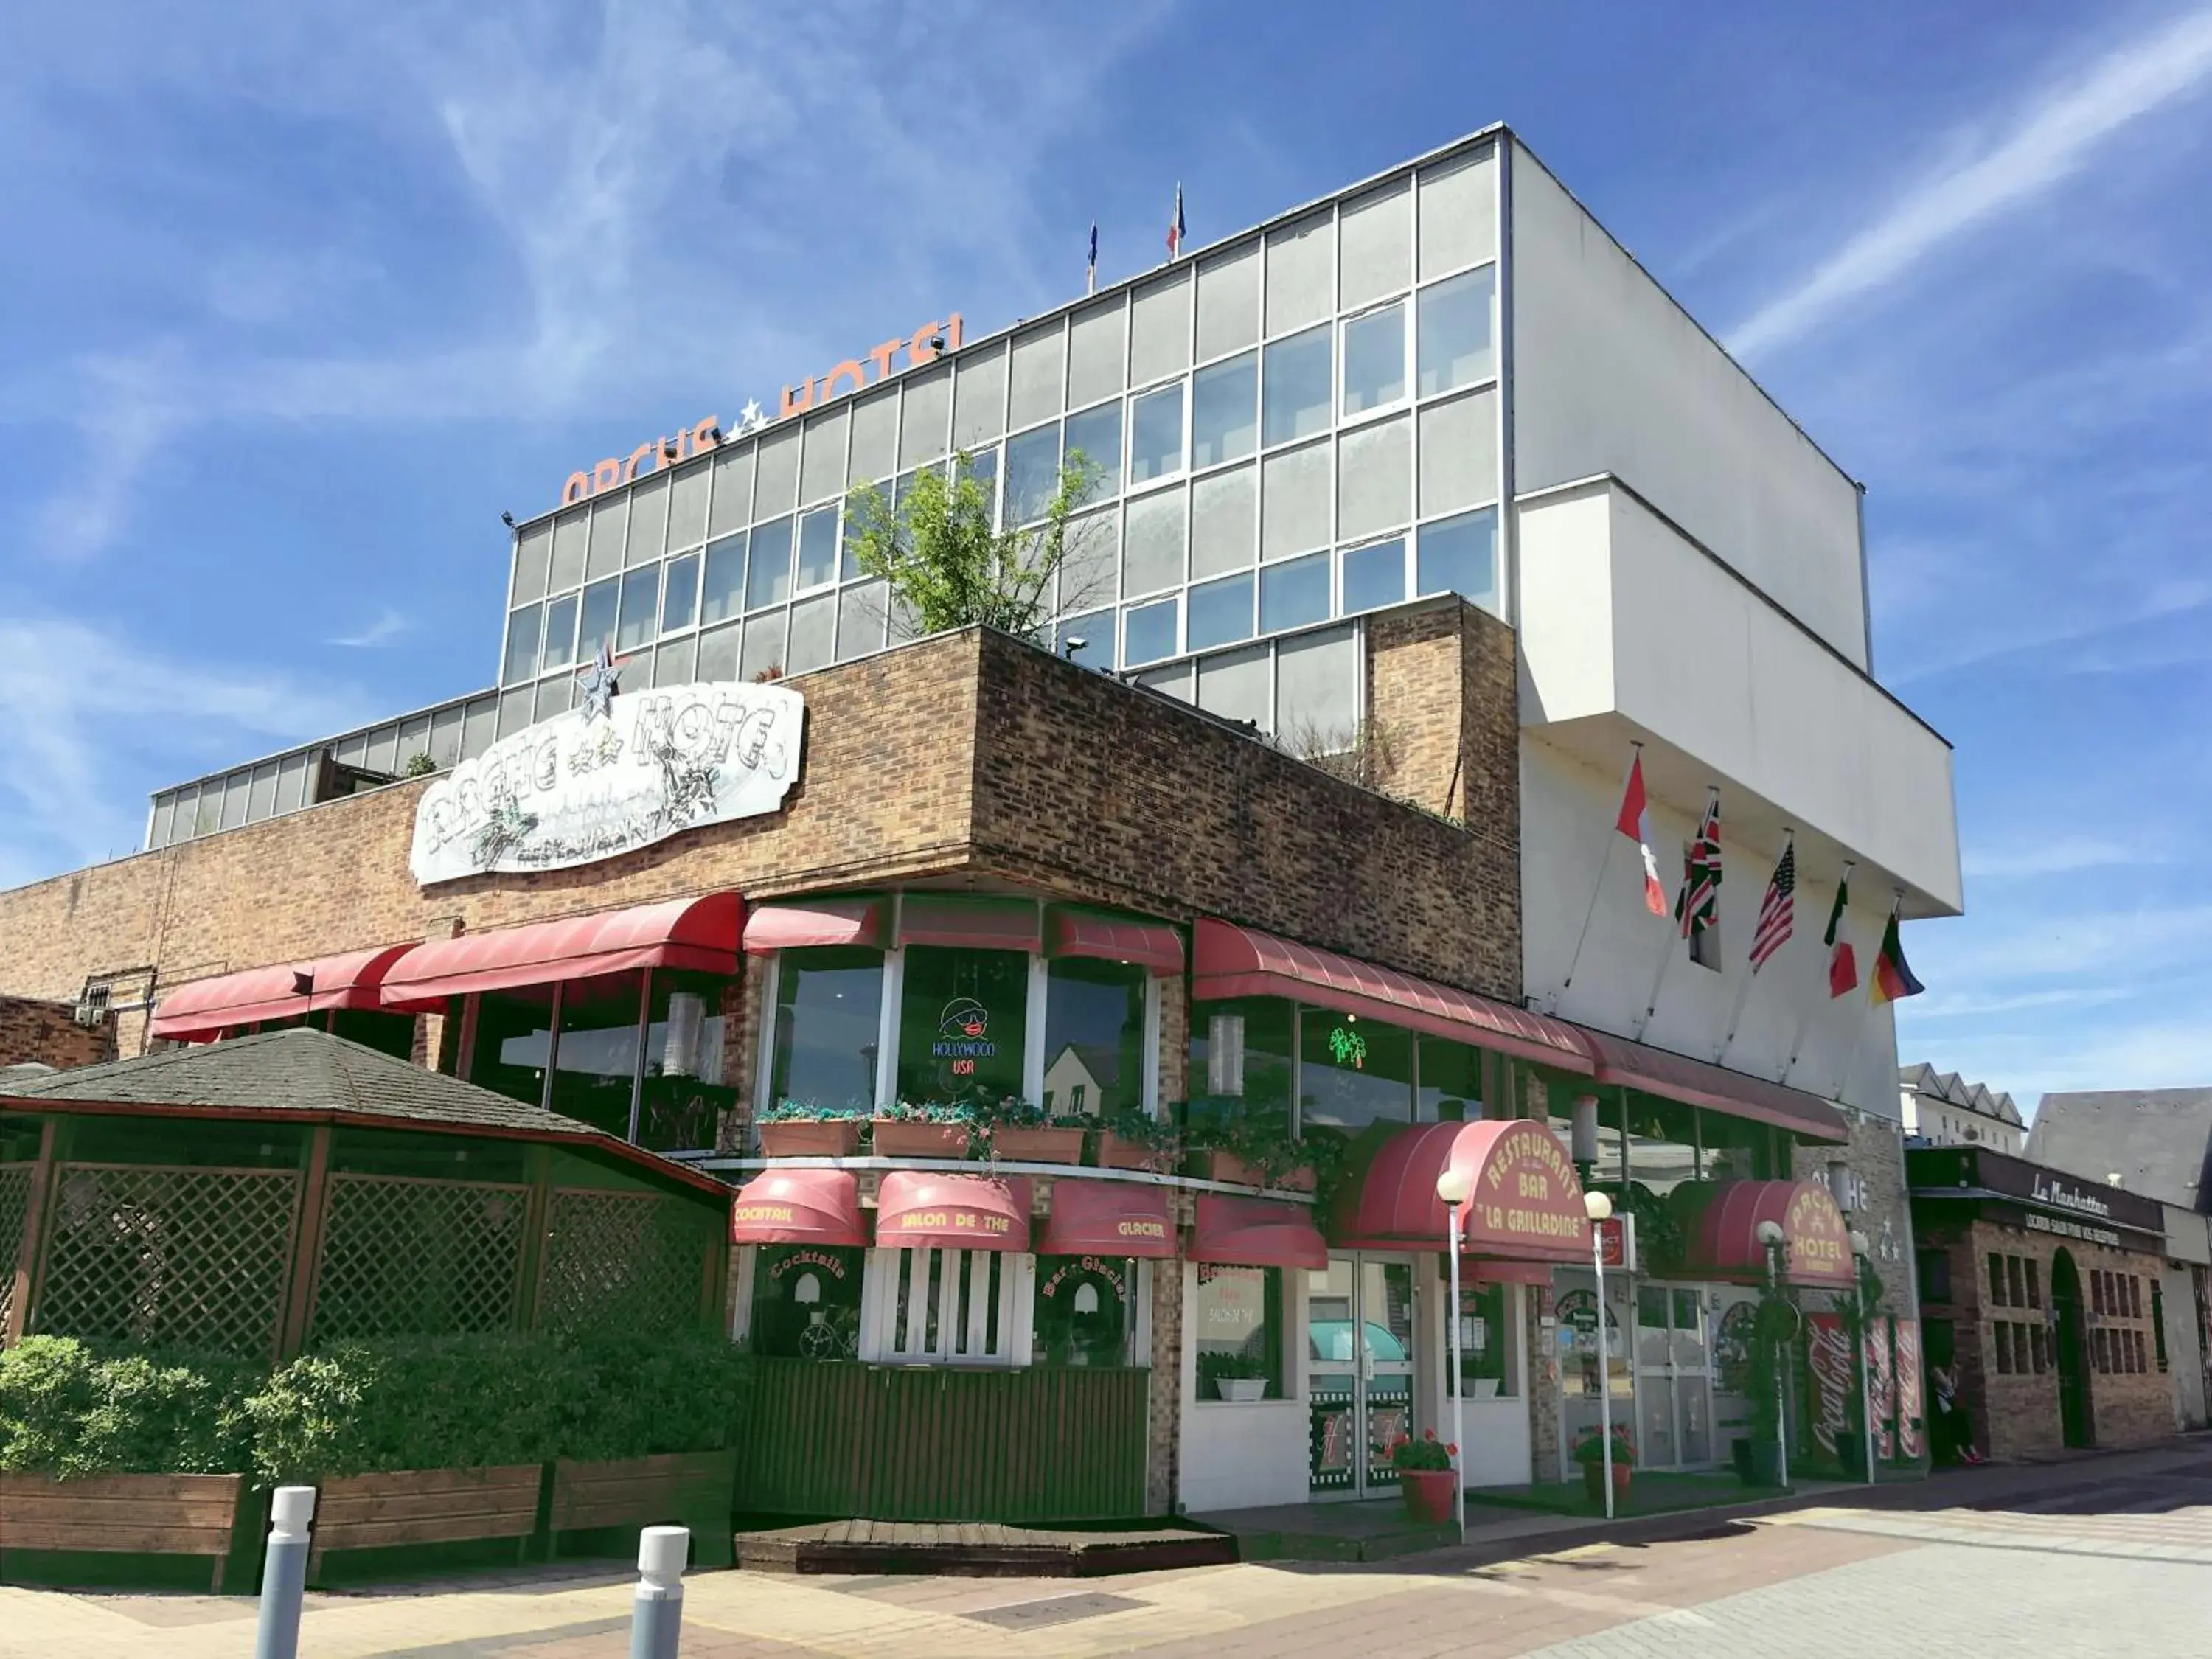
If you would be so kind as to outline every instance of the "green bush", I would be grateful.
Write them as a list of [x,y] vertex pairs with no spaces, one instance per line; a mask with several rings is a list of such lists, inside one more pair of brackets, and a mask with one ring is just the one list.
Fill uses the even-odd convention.
[[246,1401],[266,1374],[261,1368],[234,1359],[183,1354],[103,1354],[76,1339],[33,1335],[0,1355],[0,1471],[46,1474],[64,1479],[120,1473],[234,1473],[247,1468],[251,1426]]

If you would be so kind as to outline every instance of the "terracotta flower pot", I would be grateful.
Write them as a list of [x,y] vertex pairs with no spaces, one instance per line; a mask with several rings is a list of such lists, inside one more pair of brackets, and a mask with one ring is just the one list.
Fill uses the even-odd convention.
[[1453,1483],[1455,1473],[1449,1469],[1437,1470],[1410,1469],[1399,1471],[1399,1481],[1407,1518],[1420,1523],[1437,1524],[1449,1522],[1453,1515]]
[[[1601,1462],[1592,1462],[1582,1464],[1587,1498],[1593,1506],[1602,1506],[1604,1499],[1604,1468]],[[1629,1493],[1633,1467],[1624,1462],[1615,1462],[1612,1468],[1616,1503],[1625,1502]]]
[[1123,1138],[1108,1131],[1099,1134],[1097,1162],[1099,1167],[1164,1172],[1173,1161],[1171,1150]]
[[1186,1172],[1198,1178],[1257,1188],[1263,1184],[1260,1173],[1233,1153],[1217,1148],[1193,1150],[1186,1158]]
[[1086,1131],[1079,1127],[998,1127],[993,1130],[990,1141],[993,1156],[1000,1161],[1081,1164]]
[[968,1154],[969,1133],[967,1125],[878,1118],[872,1120],[874,1153],[880,1157],[928,1158],[964,1158]]
[[763,1156],[771,1158],[805,1157],[850,1157],[857,1150],[862,1122],[856,1116],[820,1120],[790,1120],[761,1124],[760,1139]]

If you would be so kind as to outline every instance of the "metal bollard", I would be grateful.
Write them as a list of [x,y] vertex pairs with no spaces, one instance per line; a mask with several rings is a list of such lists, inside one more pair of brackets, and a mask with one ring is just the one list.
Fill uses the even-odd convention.
[[683,1595],[681,1577],[687,1559],[690,1530],[682,1526],[653,1526],[641,1531],[638,1566],[641,1577],[635,1592],[630,1659],[678,1659]]
[[276,1489],[271,1505],[271,1528],[268,1539],[260,1597],[255,1659],[296,1659],[304,1587],[310,1544],[308,1527],[314,1511],[316,1489],[311,1486],[285,1486]]

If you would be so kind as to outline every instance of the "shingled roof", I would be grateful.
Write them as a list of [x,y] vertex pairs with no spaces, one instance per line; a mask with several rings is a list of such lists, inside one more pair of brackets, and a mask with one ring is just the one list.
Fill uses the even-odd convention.
[[2028,1158],[2100,1182],[2117,1174],[2125,1189],[2202,1213],[2212,1209],[2212,1087],[2045,1093],[2027,1142]]
[[322,1031],[302,1026],[1,1082],[0,1102],[28,1108],[43,1104],[241,1117],[265,1113],[295,1119],[319,1119],[565,1142],[600,1150],[695,1187],[720,1191],[722,1184],[680,1164],[628,1143],[592,1126]]

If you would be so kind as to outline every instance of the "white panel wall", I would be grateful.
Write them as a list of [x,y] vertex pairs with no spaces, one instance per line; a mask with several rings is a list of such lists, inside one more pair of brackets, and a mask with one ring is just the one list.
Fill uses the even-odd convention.
[[1604,471],[1620,477],[1854,662],[1867,661],[1856,489],[1744,373],[1571,197],[1522,146],[1510,150],[1514,483],[1517,497]]
[[[1305,1503],[1310,1496],[1310,1415],[1304,1401],[1306,1351],[1304,1288],[1298,1273],[1285,1270],[1284,1350],[1286,1398],[1242,1405],[1197,1397],[1196,1343],[1187,1339],[1182,1346],[1179,1508],[1186,1513],[1202,1513],[1241,1508]],[[1196,1265],[1182,1262],[1185,1333],[1195,1329]]]

